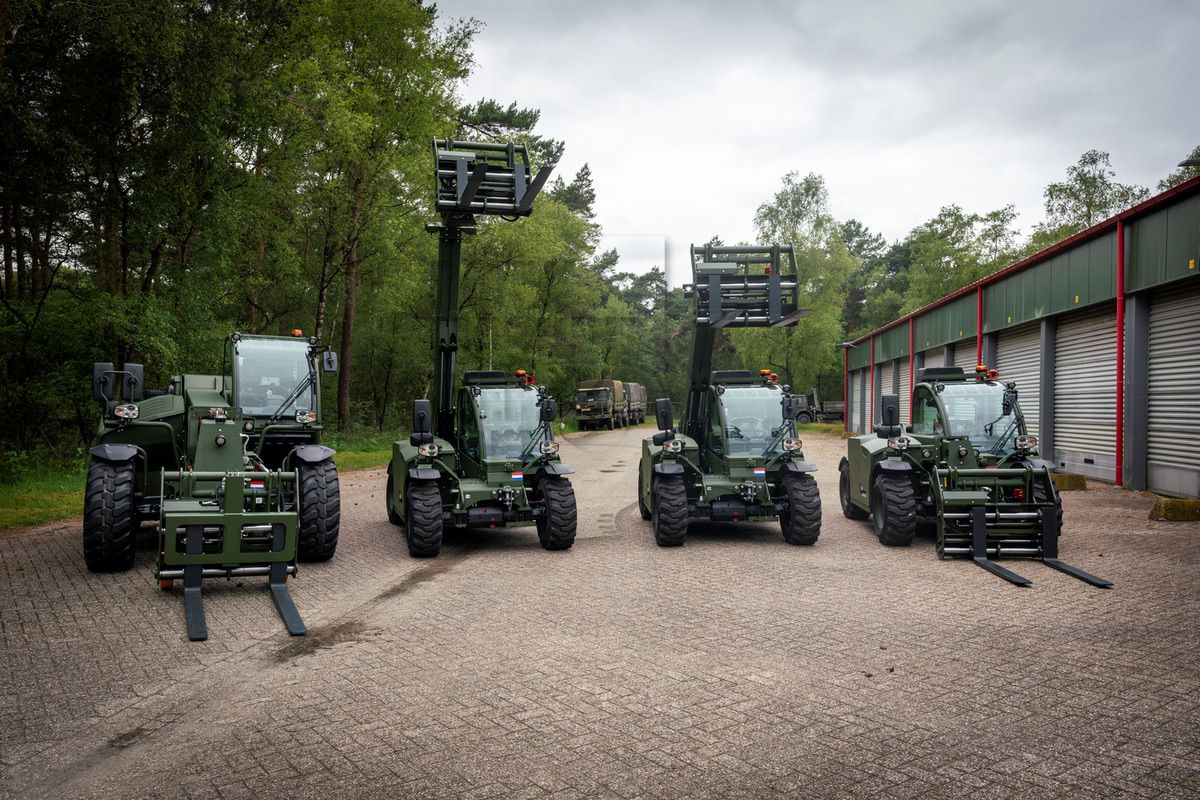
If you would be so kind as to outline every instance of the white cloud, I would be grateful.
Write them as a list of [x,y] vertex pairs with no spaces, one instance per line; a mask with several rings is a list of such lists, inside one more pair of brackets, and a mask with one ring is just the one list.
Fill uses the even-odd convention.
[[754,210],[776,191],[785,172],[818,172],[826,179],[834,212],[896,239],[952,202],[982,212],[1013,203],[1027,228],[1041,218],[1042,190],[1089,148],[1109,150],[1120,181],[1152,186],[1200,141],[1200,113],[1193,65],[1200,21],[1194,1],[1137,6],[1114,2],[769,3],[752,0],[687,4],[482,2],[444,0],[437,5],[444,18],[473,16],[486,23],[475,47],[478,68],[461,93],[466,100],[486,96],[542,109],[540,131],[568,142],[560,173],[569,176],[586,161],[592,168],[597,192],[597,221],[619,246],[625,271],[647,260],[635,246],[651,237],[665,237],[671,283],[685,281],[687,245],[717,235],[727,241],[752,240]]

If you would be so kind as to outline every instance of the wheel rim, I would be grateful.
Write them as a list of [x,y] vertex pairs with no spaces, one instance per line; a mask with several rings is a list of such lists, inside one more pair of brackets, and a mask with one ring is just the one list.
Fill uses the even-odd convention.
[[875,501],[872,506],[872,512],[873,526],[877,535],[881,535],[885,527],[886,520],[885,517],[886,512],[882,498],[876,495]]
[[850,506],[849,488],[849,478],[847,470],[840,471],[839,486],[839,498],[844,512]]

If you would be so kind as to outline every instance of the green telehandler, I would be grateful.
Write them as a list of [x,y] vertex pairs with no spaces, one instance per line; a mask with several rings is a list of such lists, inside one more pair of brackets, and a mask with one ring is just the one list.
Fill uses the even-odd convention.
[[639,470],[638,506],[643,518],[651,521],[656,544],[666,547],[684,545],[689,521],[779,521],[784,540],[791,545],[815,545],[820,533],[821,509],[814,464],[805,460],[795,426],[801,400],[770,371],[712,370],[713,348],[718,331],[725,327],[784,327],[795,323],[806,312],[797,307],[798,285],[795,255],[792,246],[730,247],[707,245],[690,249],[694,283],[683,288],[695,301],[695,328],[689,365],[689,388],[680,432],[676,433],[670,399],[657,399],[654,412],[660,433],[643,441]]
[[455,386],[461,246],[463,235],[475,232],[475,214],[493,214],[509,220],[529,215],[553,167],[543,167],[532,176],[527,149],[523,145],[434,140],[437,206],[443,221],[426,229],[439,235],[438,283],[433,347],[435,354],[432,402],[420,398],[413,403],[412,434],[407,441],[395,441],[387,475],[386,510],[390,522],[403,527],[410,555],[418,559],[439,555],[445,528],[536,526],[541,545],[548,550],[565,550],[575,542],[577,518],[575,496],[568,476],[575,470],[560,462],[551,424],[556,417],[556,401],[524,371],[465,371],[460,388]]
[[848,439],[848,456],[840,462],[840,501],[845,517],[858,520],[870,519],[881,543],[892,546],[909,546],[919,525],[936,529],[938,557],[968,557],[984,569],[1021,587],[1032,582],[996,563],[993,558],[1017,556],[1035,558],[1060,571],[1098,587],[1107,588],[1113,584],[1059,560],[1058,547],[1062,522],[1062,502],[1051,476],[1055,465],[1039,457],[1037,439],[1027,433],[1015,382],[1001,383],[998,372],[981,365],[971,374],[956,366],[921,369],[912,397],[913,421],[907,428],[899,423],[899,395],[882,395],[881,422],[873,432]]
[[318,369],[337,371],[336,354],[296,329],[291,337],[232,333],[225,341],[224,368],[221,375],[186,374],[173,377],[165,391],[145,391],[142,365],[98,363],[93,366],[93,394],[103,409],[87,475],[84,503],[83,546],[85,561],[91,572],[128,570],[134,563],[137,528],[142,520],[158,520],[157,575],[162,590],[172,590],[175,580],[182,580],[188,636],[193,642],[208,638],[200,587],[204,578],[266,577],[278,611],[291,635],[305,635],[306,629],[285,585],[300,561],[326,561],[335,554],[340,526],[339,485],[333,450],[320,444],[322,429]]

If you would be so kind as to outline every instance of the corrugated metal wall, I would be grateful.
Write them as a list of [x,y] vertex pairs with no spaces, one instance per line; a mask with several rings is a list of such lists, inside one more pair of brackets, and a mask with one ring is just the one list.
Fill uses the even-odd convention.
[[869,369],[864,369],[859,371],[860,376],[858,397],[859,399],[859,419],[858,430],[860,433],[867,432],[870,412],[869,397]]
[[1115,309],[1100,311],[1059,320],[1056,333],[1054,460],[1066,471],[1115,481],[1116,356]]
[[977,348],[975,339],[958,341],[954,346],[953,363],[948,366],[960,366],[968,373],[972,373],[977,363]]
[[941,367],[945,366],[945,347],[938,347],[924,352],[924,367]]
[[900,377],[898,390],[900,397],[900,417],[902,424],[908,425],[910,421],[911,393],[910,358],[905,358],[900,360]]
[[1005,331],[998,336],[996,366],[1004,382],[1015,381],[1019,395],[1019,402],[1026,421],[1027,431],[1033,435],[1039,435],[1040,385],[1040,322]]
[[1200,441],[1200,296],[1200,289],[1190,286],[1183,289],[1159,294],[1151,300],[1149,320],[1147,477],[1150,490],[1178,496],[1200,497],[1200,468],[1194,452],[1195,443]]

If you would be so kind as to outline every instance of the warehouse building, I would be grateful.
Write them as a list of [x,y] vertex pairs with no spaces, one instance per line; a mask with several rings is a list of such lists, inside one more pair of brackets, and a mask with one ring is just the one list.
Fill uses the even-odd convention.
[[1054,459],[1060,470],[1172,496],[1200,498],[1200,461],[1194,454],[1200,439],[1200,178],[1192,179],[852,342],[846,352],[844,387],[848,430],[865,433],[877,425],[881,394],[899,393],[902,421],[911,419],[910,393],[918,369],[935,366],[960,366],[969,369],[980,363],[999,370],[1003,381],[1015,380],[1030,433],[1039,437],[1043,456]]

